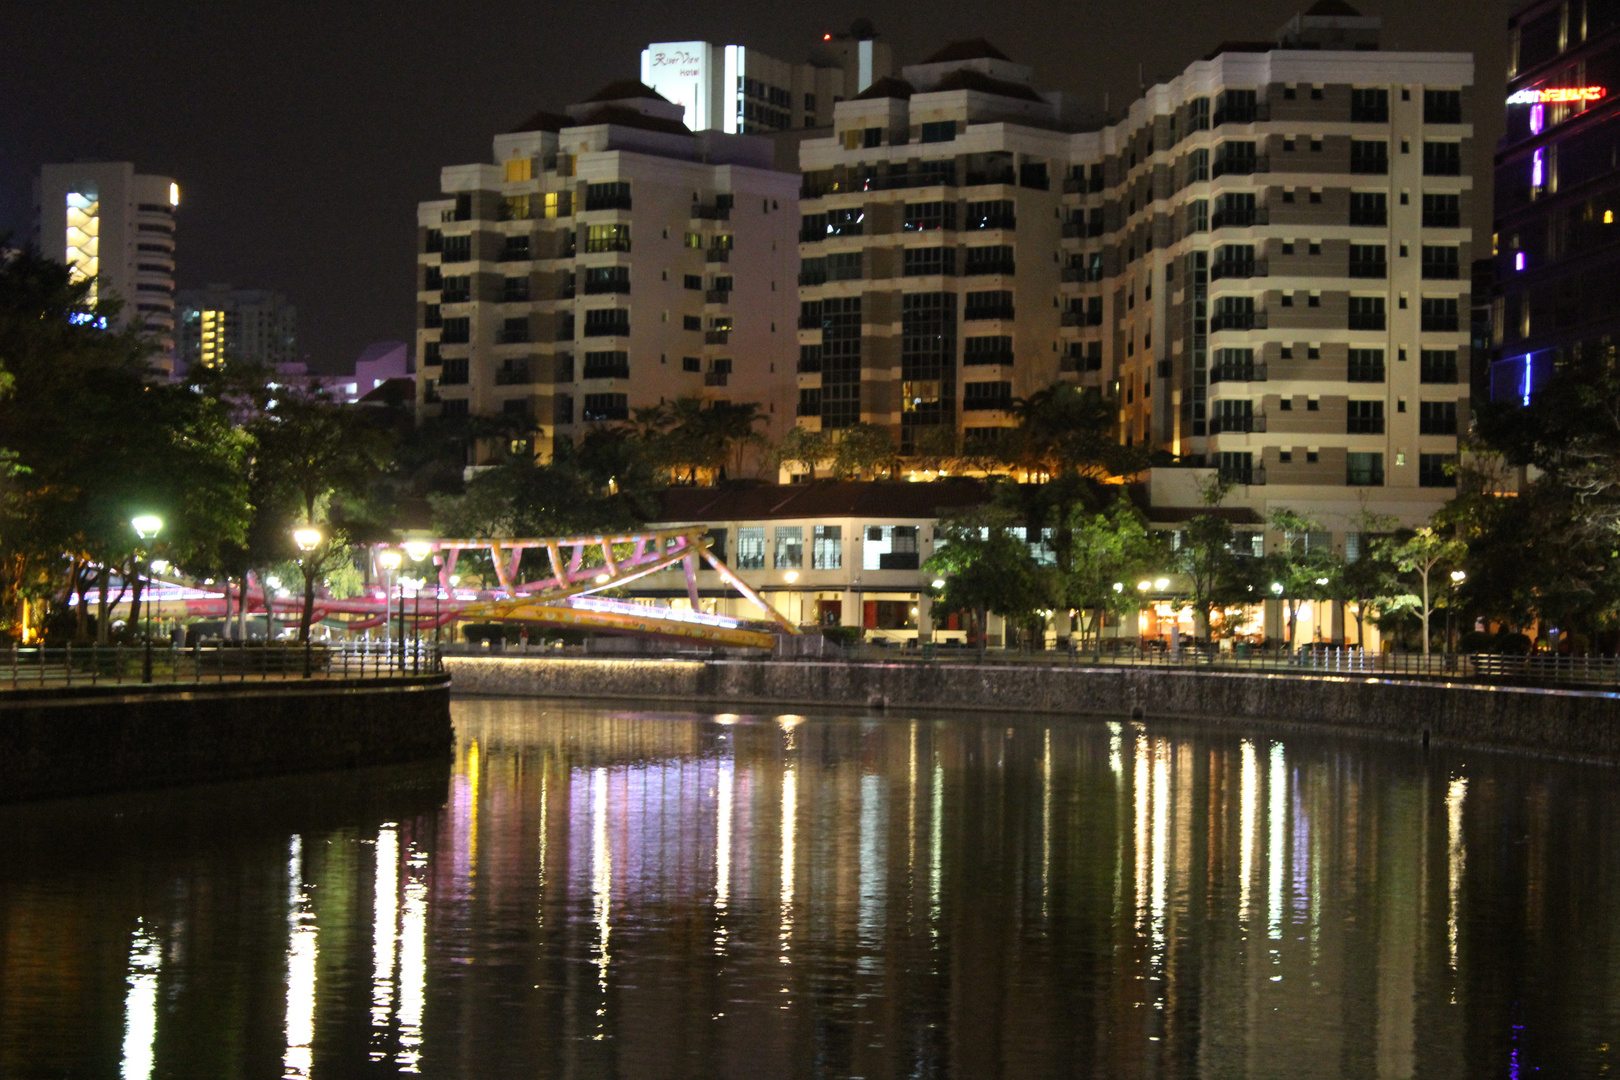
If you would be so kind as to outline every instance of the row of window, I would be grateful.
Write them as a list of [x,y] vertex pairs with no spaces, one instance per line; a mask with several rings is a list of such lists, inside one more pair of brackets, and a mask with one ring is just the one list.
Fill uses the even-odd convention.
[[[1385,485],[1384,454],[1377,452],[1351,452],[1346,454],[1346,485],[1360,487]],[[1221,452],[1214,455],[1214,464],[1222,478],[1241,484],[1265,483],[1264,469],[1256,467],[1252,452]],[[1421,487],[1441,488],[1457,486],[1455,472],[1457,457],[1452,454],[1420,454],[1418,462],[1418,482]],[[1279,453],[1279,462],[1286,464],[1292,461],[1292,453],[1284,451]],[[1307,463],[1316,463],[1317,453],[1307,451]]]
[[[769,536],[766,526],[745,526],[737,529],[736,548],[730,562],[733,568],[743,570],[765,570],[768,558],[773,569],[804,569],[806,529],[803,525],[777,525]],[[862,568],[867,570],[918,569],[920,527],[871,525],[859,530],[862,546]],[[810,527],[810,568],[816,570],[838,570],[843,568],[843,533],[840,525],[815,525]],[[713,530],[714,547],[725,557],[725,530]]]
[[[1256,362],[1254,349],[1245,348],[1222,348],[1214,350],[1209,370],[1209,382],[1234,381],[1266,381],[1266,364]],[[1386,379],[1385,350],[1373,348],[1352,348],[1348,350],[1346,381],[1356,383],[1383,383]],[[1456,350],[1425,350],[1420,350],[1420,383],[1435,385],[1455,385],[1458,381],[1458,364]],[[1307,359],[1319,359],[1319,347],[1313,346],[1307,348]],[[1282,359],[1293,359],[1293,348],[1285,345],[1282,349]],[[1405,361],[1405,350],[1401,350],[1400,358]]]

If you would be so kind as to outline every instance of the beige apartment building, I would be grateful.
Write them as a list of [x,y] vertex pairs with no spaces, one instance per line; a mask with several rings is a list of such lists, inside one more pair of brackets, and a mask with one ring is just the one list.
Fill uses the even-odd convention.
[[1470,200],[1472,58],[1465,54],[1378,52],[1379,23],[1338,0],[1323,0],[1281,28],[1276,43],[1228,45],[1147,92],[1118,120],[1097,126],[984,41],[957,43],[839,106],[830,138],[805,140],[798,423],[831,431],[862,421],[888,426],[908,452],[934,428],[974,437],[1012,422],[1012,402],[1061,378],[1118,395],[1120,441],[1172,454],[1181,467],[1153,470],[1153,505],[1196,505],[1196,481],[1215,471],[1239,483],[1227,503],[1263,515],[1282,505],[1316,516],[1340,546],[1363,506],[1413,523],[1425,519],[1448,497],[1458,433],[1468,425]]
[[767,139],[709,131],[694,134],[681,121],[682,109],[636,81],[615,83],[562,115],[540,113],[517,130],[494,137],[493,161],[444,168],[440,197],[418,206],[418,406],[423,415],[510,416],[513,445],[478,445],[469,464],[480,464],[519,448],[548,459],[556,439],[576,439],[589,425],[628,419],[634,409],[686,396],[760,404],[775,437],[792,424],[799,177],[771,168],[772,146]]

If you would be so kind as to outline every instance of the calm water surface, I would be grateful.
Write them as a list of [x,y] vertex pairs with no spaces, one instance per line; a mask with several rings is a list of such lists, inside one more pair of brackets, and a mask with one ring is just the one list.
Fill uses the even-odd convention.
[[1305,734],[1019,718],[660,713],[581,708],[530,701],[458,702],[455,763],[64,802],[0,810],[0,1077],[958,1077],[1561,1077],[1605,1075],[1620,1050],[1620,770]]

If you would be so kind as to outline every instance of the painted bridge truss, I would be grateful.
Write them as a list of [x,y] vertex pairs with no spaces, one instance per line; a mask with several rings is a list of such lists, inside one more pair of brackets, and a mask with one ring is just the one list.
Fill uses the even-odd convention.
[[[410,544],[425,573],[436,569],[438,583],[402,597],[381,592],[342,600],[316,596],[314,620],[340,619],[349,631],[377,628],[402,617],[408,630],[420,632],[461,620],[518,621],[562,628],[697,641],[709,644],[772,648],[779,634],[799,631],[710,550],[707,525],[688,528],[549,538],[507,539],[438,539]],[[678,565],[683,568],[691,610],[623,601],[597,595]],[[697,574],[703,563],[761,611],[756,624],[700,611]],[[488,551],[499,587],[488,590],[457,589],[450,583],[461,555],[469,551]],[[249,589],[246,610],[292,621],[302,617],[302,595],[257,596]],[[191,616],[222,616],[239,602],[234,588],[229,596],[190,596],[177,600]],[[551,575],[536,581],[518,581],[525,552],[545,551]]]

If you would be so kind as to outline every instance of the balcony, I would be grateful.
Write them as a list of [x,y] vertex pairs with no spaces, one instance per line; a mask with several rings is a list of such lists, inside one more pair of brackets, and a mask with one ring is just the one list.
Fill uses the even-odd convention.
[[584,295],[621,294],[629,294],[631,291],[629,279],[609,280],[594,280],[587,278],[584,285]]
[[1212,164],[1211,177],[1216,178],[1225,175],[1248,175],[1269,172],[1269,158],[1266,154],[1253,157],[1238,157],[1218,159]]
[[704,385],[708,387],[723,387],[727,385],[729,374],[725,372],[711,372],[704,374]]
[[696,204],[691,209],[691,216],[692,220],[709,221],[729,221],[731,206]]
[[825,321],[821,315],[805,315],[801,314],[798,321],[798,328],[802,330],[820,330],[824,328]]
[[1061,189],[1063,194],[1079,194],[1086,193],[1088,189],[1087,181],[1083,178],[1073,176],[1064,178]]
[[1210,270],[1211,281],[1225,279],[1243,279],[1269,276],[1268,262],[1262,259],[1225,262],[1217,261],[1212,264]]
[[1217,416],[1210,418],[1208,431],[1210,435],[1225,433],[1265,433],[1267,429],[1267,419],[1265,415],[1254,415],[1250,416]]
[[801,286],[817,286],[825,284],[828,279],[825,271],[802,271],[798,276],[798,284]]
[[1015,260],[1002,260],[1000,261],[968,262],[964,272],[964,276],[999,275],[1006,275],[1010,276],[1015,274]]
[[984,307],[970,306],[965,308],[963,317],[965,321],[1002,320],[1010,320],[1014,318],[1014,308],[1010,305],[997,305]]
[[962,362],[964,367],[975,366],[1013,366],[1015,359],[1014,354],[1010,351],[999,351],[995,352],[981,352],[965,354]]
[[801,228],[799,235],[799,241],[802,243],[813,243],[826,239],[828,234],[824,226],[820,228]]
[[531,382],[530,366],[526,360],[505,364],[495,372],[495,382],[498,386],[527,384]]
[[797,405],[796,412],[796,416],[803,417],[819,417],[821,413],[820,400],[810,401],[801,400]]
[[1210,229],[1215,230],[1226,228],[1242,228],[1269,225],[1269,207],[1256,207],[1238,210],[1218,210],[1211,216]]
[[915,552],[892,552],[879,554],[879,570],[917,570],[920,566],[919,553]]
[[1209,372],[1209,381],[1211,385],[1222,382],[1265,382],[1268,378],[1268,369],[1266,363],[1251,363],[1249,364],[1220,364],[1212,365]]
[[729,343],[729,338],[730,330],[719,329],[705,331],[705,343],[709,344],[724,345]]
[[587,211],[620,210],[628,211],[632,209],[632,196],[627,192],[597,193],[591,192],[588,187],[585,209]]
[[1061,312],[1059,324],[1063,327],[1083,327],[1091,325],[1084,310],[1072,309]]
[[725,304],[729,302],[730,290],[720,289],[710,289],[705,292],[705,304]]
[[1220,468],[1220,475],[1222,479],[1234,483],[1247,485],[1262,486],[1267,483],[1265,467],[1261,466],[1246,469],[1234,468]]
[[530,327],[526,323],[521,327],[504,327],[497,332],[496,344],[504,345],[529,343],[531,340]]
[[1084,238],[1087,234],[1086,222],[1072,219],[1062,223],[1061,235],[1063,239]]
[[719,248],[717,249],[709,249],[705,254],[705,259],[706,263],[729,263],[730,249]]
[[1011,167],[979,170],[967,172],[965,186],[1002,185],[1017,185],[1018,179],[1016,170]]

